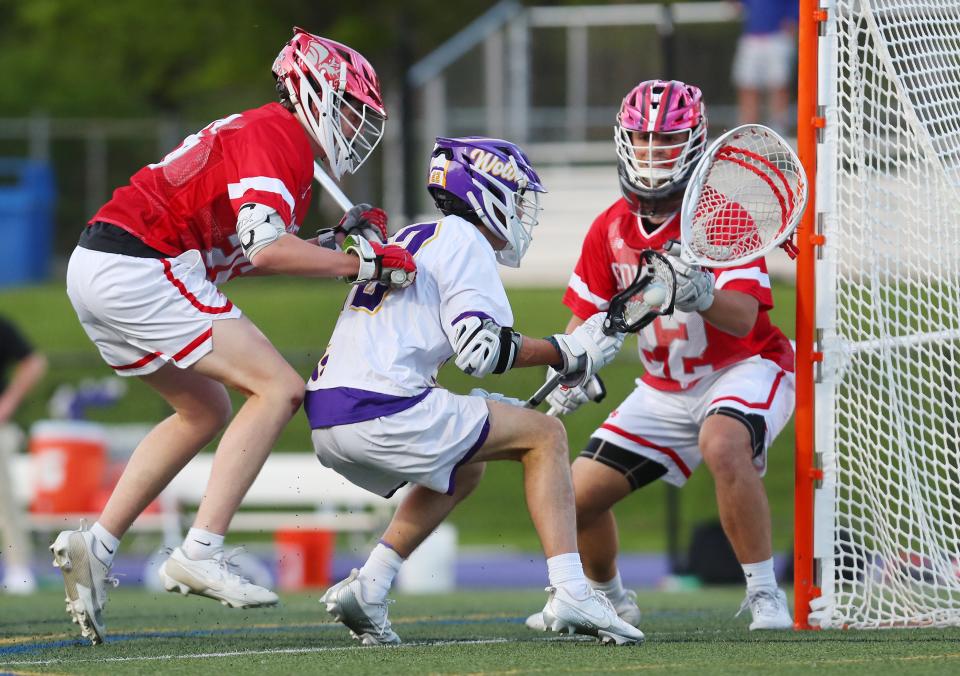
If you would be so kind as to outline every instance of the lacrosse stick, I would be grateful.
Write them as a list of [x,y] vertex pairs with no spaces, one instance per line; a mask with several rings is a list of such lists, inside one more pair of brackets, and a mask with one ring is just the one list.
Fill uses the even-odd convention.
[[[662,255],[650,250],[641,251],[636,277],[631,284],[612,298],[603,325],[603,332],[607,335],[618,333],[637,333],[659,316],[672,313],[676,288],[676,276],[673,268],[666,258]],[[536,408],[559,385],[563,375],[557,372],[526,401],[526,408]]]
[[334,199],[344,212],[349,211],[354,205],[341,189],[336,181],[333,180],[323,169],[318,162],[314,161],[314,178],[329,195]]
[[711,145],[692,173],[681,207],[681,255],[685,263],[710,268],[723,268],[741,265],[761,257],[777,246],[789,247],[788,241],[799,222],[807,202],[807,181],[802,165],[791,147],[776,132],[762,125],[748,124],[736,128],[724,134]]

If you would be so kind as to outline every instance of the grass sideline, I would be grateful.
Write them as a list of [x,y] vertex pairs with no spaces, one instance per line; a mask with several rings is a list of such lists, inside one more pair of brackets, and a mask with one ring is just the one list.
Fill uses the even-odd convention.
[[[345,285],[329,281],[276,278],[240,279],[225,286],[224,291],[260,327],[301,374],[308,377],[325,347],[346,292]],[[0,312],[17,322],[37,347],[47,353],[53,366],[38,392],[19,412],[16,419],[23,427],[47,416],[45,404],[59,382],[78,383],[85,378],[101,378],[112,375],[80,328],[61,281],[0,292]],[[459,528],[461,544],[535,550],[539,548],[524,505],[520,468],[509,463],[492,463],[477,493],[456,510],[451,519]],[[624,550],[663,551],[666,545],[664,534],[666,487],[659,482],[620,504],[615,510],[621,527],[621,543]],[[602,372],[610,394],[602,405],[587,405],[566,420],[572,454],[576,454],[613,406],[626,396],[641,371],[634,340],[630,338],[617,360]],[[771,504],[775,551],[787,551],[792,544],[793,428],[790,424],[773,445],[766,482]],[[571,314],[561,303],[562,289],[512,289],[507,290],[514,309],[516,328],[529,335],[542,336],[562,330]],[[466,392],[475,386],[527,398],[543,382],[543,369],[520,369],[479,381],[448,365],[442,369],[439,381],[453,391]],[[136,379],[128,379],[129,393],[117,406],[92,411],[90,418],[107,422],[159,421],[169,413],[162,400]],[[681,492],[681,527],[685,534],[698,521],[716,518],[714,491],[709,473],[700,469]],[[792,338],[795,310],[793,287],[776,283],[773,320]],[[281,436],[276,451],[309,451],[310,445],[306,418],[299,413]]]
[[545,601],[543,592],[490,591],[403,597],[390,609],[395,628],[406,644],[395,648],[362,648],[348,638],[345,628],[332,622],[317,602],[320,592],[283,595],[281,608],[235,611],[204,599],[120,588],[112,593],[107,611],[108,643],[95,648],[83,641],[63,611],[62,592],[45,592],[30,598],[7,597],[0,600],[0,672],[71,674],[188,674],[218,671],[236,676],[258,673],[339,674],[450,674],[603,673],[702,674],[740,676],[747,674],[822,674],[867,675],[896,671],[900,676],[955,673],[960,669],[960,629],[750,633],[747,617],[732,618],[742,596],[742,589],[708,588],[693,594],[643,593],[638,597],[645,614],[642,626],[648,642],[638,647],[601,647],[589,638],[562,638],[525,629],[521,620]]

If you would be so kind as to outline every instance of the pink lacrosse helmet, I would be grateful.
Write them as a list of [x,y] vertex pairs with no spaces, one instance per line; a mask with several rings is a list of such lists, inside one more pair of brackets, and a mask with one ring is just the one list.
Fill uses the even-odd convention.
[[277,56],[272,67],[282,101],[291,105],[307,132],[323,149],[332,173],[339,179],[345,172],[354,173],[369,156],[382,137],[386,113],[377,76],[369,62],[358,52],[338,42],[309,33],[300,28],[294,28],[294,35]]
[[701,91],[698,87],[674,80],[649,80],[640,83],[626,95],[618,112],[615,136],[621,191],[634,213],[657,211],[656,204],[675,200],[683,192],[694,168],[705,150],[707,122]]

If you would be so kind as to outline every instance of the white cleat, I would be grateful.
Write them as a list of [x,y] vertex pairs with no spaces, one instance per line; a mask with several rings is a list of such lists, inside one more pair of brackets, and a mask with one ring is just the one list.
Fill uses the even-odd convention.
[[[642,615],[640,610],[636,601],[636,592],[627,588],[623,594],[616,599],[608,597],[619,617],[627,623],[634,627],[639,628]],[[525,625],[529,628],[536,631],[548,631],[549,627],[546,624],[543,611],[530,615],[525,621]]]
[[364,598],[362,583],[359,579],[359,570],[353,569],[349,577],[329,588],[320,600],[330,614],[349,629],[352,637],[357,639],[364,645],[386,645],[401,644],[401,639],[392,629],[387,614],[387,605],[390,601],[379,603],[370,603]]
[[777,587],[772,589],[761,589],[752,593],[748,593],[735,616],[739,616],[746,608],[750,608],[753,620],[749,626],[749,630],[784,630],[793,628],[793,620],[790,615],[785,593]]
[[53,554],[53,566],[59,568],[63,576],[66,595],[66,612],[71,615],[72,621],[80,626],[82,636],[91,640],[93,646],[104,642],[105,628],[101,613],[107,601],[107,584],[118,586],[118,579],[108,576],[110,568],[94,555],[93,550],[95,539],[82,523],[80,530],[61,532],[50,548]]
[[547,628],[559,633],[580,634],[595,636],[604,644],[631,645],[643,643],[645,637],[642,632],[619,617],[613,605],[603,593],[595,590],[585,599],[576,599],[562,588],[547,587],[550,596],[542,614],[544,623]]
[[171,592],[178,592],[184,595],[196,594],[220,601],[223,605],[234,608],[250,608],[276,605],[279,597],[270,590],[252,583],[230,569],[230,555],[225,555],[222,549],[209,559],[194,560],[189,559],[178,546],[173,549],[170,556],[159,568],[158,574],[165,589]]

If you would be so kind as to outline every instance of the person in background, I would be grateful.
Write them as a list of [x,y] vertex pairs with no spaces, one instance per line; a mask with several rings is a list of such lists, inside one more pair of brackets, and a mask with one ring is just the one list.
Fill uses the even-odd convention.
[[[743,26],[734,57],[732,77],[737,93],[739,123],[765,123],[779,133],[785,133],[788,124],[789,98],[788,87],[791,81],[791,68],[794,62],[796,31],[798,16],[798,0],[742,0],[738,3],[743,13]],[[762,99],[765,92],[767,109],[766,117],[761,116]]]
[[23,434],[12,421],[18,407],[44,376],[47,370],[47,361],[43,354],[36,351],[12,322],[0,315],[0,533],[2,537],[3,549],[0,555],[4,569],[0,591],[11,594],[28,594],[36,589],[36,581],[30,568],[31,550],[22,512],[13,495],[12,465],[13,457],[22,444]]

